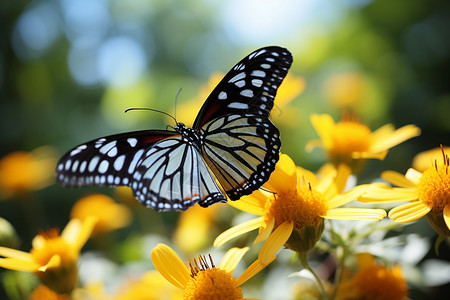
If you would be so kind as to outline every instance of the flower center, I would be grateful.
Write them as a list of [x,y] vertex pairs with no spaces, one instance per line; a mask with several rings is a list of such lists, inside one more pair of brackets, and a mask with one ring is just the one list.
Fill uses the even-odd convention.
[[77,258],[71,246],[61,237],[56,229],[54,229],[40,235],[44,238],[44,243],[42,247],[35,248],[31,249],[30,253],[33,257],[36,263],[43,265],[47,264],[52,256],[56,254],[60,255],[61,259],[61,264],[63,265],[67,263],[73,263]]
[[406,282],[399,267],[395,267],[391,269],[378,265],[373,265],[363,269],[354,276],[354,283],[361,296],[360,299],[369,300],[381,300],[385,299],[400,300],[405,298],[408,294]]
[[417,190],[419,195],[419,199],[430,208],[433,214],[442,214],[444,207],[450,203],[450,184],[449,161],[448,156],[444,156],[444,165],[439,165],[435,162],[434,166],[424,171],[417,185]]
[[362,124],[356,120],[343,120],[335,124],[335,129],[332,133],[332,139],[333,147],[332,151],[334,156],[350,156],[354,152],[361,152],[368,151],[371,144],[371,130],[366,126]]
[[276,228],[285,221],[294,221],[294,229],[298,230],[307,225],[318,225],[322,219],[321,215],[325,215],[328,208],[322,194],[313,188],[312,188],[310,184],[298,187],[296,193],[281,193],[275,194],[266,202],[264,219],[266,226],[272,218],[275,220],[275,224],[274,228]]
[[195,300],[207,300],[212,299],[225,300],[229,299],[232,300],[243,299],[243,295],[236,279],[229,273],[221,269],[215,267],[210,256],[211,268],[208,264],[204,256],[199,256],[199,263],[194,259],[194,267],[191,263],[191,278],[187,284],[184,291],[184,299]]

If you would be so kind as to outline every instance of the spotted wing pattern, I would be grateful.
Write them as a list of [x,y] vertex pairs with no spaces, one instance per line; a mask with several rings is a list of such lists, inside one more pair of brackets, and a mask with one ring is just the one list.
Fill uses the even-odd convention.
[[279,87],[287,73],[292,63],[292,55],[287,49],[273,46],[258,49],[236,64],[218,85],[205,102],[194,124],[194,129],[198,129],[203,138],[202,153],[209,166],[231,200],[238,200],[241,196],[249,194],[263,185],[269,178],[279,158],[279,153],[281,145],[279,132],[269,119],[269,115],[274,103],[274,98]]
[[241,114],[243,113],[269,117],[272,108],[274,104],[274,99],[278,88],[287,74],[293,60],[291,53],[287,49],[276,46],[271,46],[256,50],[243,59],[230,70],[212,92],[203,105],[194,123],[193,129],[199,129],[208,122],[218,117],[235,113]]

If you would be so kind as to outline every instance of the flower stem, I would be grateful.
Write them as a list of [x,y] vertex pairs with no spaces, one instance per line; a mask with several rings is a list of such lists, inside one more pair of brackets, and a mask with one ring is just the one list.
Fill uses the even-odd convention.
[[307,259],[307,254],[306,252],[303,252],[299,253],[299,258],[301,263],[303,267],[311,273],[315,279],[322,297],[321,299],[326,300],[328,300],[328,296],[326,292],[322,282],[315,272],[313,270],[309,265]]

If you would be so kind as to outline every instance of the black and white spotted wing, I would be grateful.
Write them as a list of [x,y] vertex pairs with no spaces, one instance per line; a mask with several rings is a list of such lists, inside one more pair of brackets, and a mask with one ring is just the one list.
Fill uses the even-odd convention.
[[64,185],[77,187],[109,185],[116,186],[123,185],[131,187],[136,198],[144,204],[157,210],[184,210],[196,203],[206,207],[215,203],[226,201],[225,193],[232,201],[249,194],[263,185],[272,173],[279,158],[280,143],[279,132],[269,119],[269,116],[277,89],[286,75],[292,61],[292,57],[288,50],[278,47],[266,47],[255,51],[238,63],[222,80],[204,103],[191,129],[178,122],[173,131],[149,130],[113,135],[88,142],[73,149],[61,158],[56,171],[57,180]]

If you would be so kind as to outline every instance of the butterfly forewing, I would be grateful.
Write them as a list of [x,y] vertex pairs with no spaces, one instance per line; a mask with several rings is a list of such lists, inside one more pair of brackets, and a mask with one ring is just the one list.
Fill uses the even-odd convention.
[[236,113],[243,113],[259,115],[268,117],[274,104],[274,99],[277,89],[286,75],[292,63],[292,55],[287,49],[275,46],[258,49],[253,52],[238,63],[231,69],[212,92],[203,105],[194,123],[193,129],[198,129],[208,122],[216,118],[227,114]]
[[71,150],[63,156],[57,164],[56,175],[57,180],[62,184],[66,186],[77,187],[92,186],[111,185],[115,186],[122,185],[130,185],[134,173],[146,149],[150,147],[158,141],[177,134],[176,132],[164,131],[147,130],[142,131],[113,135],[97,139],[78,146]]
[[203,151],[205,159],[231,200],[238,200],[242,195],[247,195],[258,188],[268,180],[275,167],[275,165],[279,158],[279,152],[281,145],[278,129],[272,124],[268,118],[260,116],[231,114],[214,120],[208,123],[202,128],[201,132],[204,136]]

